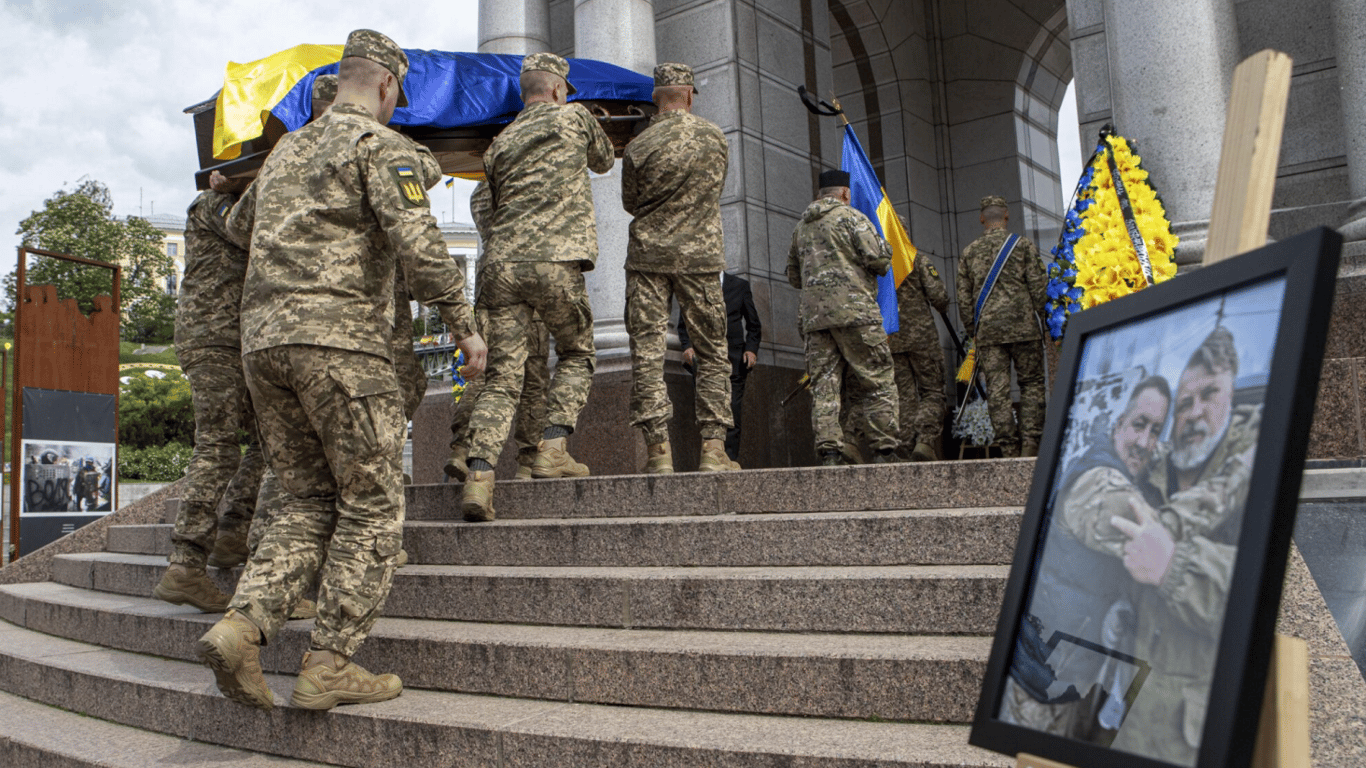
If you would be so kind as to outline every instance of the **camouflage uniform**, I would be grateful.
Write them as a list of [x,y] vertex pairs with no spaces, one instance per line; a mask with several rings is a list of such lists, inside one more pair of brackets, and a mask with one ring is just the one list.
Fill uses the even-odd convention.
[[733,422],[730,405],[730,368],[727,345],[727,322],[721,275],[725,262],[719,202],[727,170],[728,144],[719,127],[681,108],[656,115],[648,128],[632,141],[622,157],[622,204],[632,217],[626,262],[626,324],[632,351],[631,423],[643,431],[648,446],[668,441],[672,408],[664,381],[664,360],[672,297],[676,295],[697,356],[696,409],[702,440],[723,439]]
[[404,513],[400,455],[403,439],[403,402],[392,360],[395,269],[402,268],[412,295],[438,308],[457,339],[473,334],[472,313],[463,296],[463,276],[450,259],[425,195],[426,161],[415,143],[381,124],[361,106],[337,103],[316,121],[280,139],[253,186],[231,213],[230,230],[254,233],[242,310],[245,367],[267,453],[285,493],[285,505],[268,527],[241,580],[231,606],[257,624],[267,642],[277,634],[291,608],[321,568],[318,616],[311,647],[353,656],[383,607],[401,545]]
[[587,399],[596,365],[592,313],[582,273],[595,267],[598,246],[588,169],[606,173],[614,164],[614,150],[605,132],[583,106],[539,102],[527,106],[493,142],[483,157],[493,203],[477,304],[487,315],[489,351],[484,385],[470,419],[472,436],[468,456],[495,465],[511,428],[523,385],[530,344],[527,337],[534,313],[539,313],[556,342],[557,366],[548,390],[546,424],[572,430]]
[[[974,328],[969,329],[975,340],[978,365],[986,379],[987,400],[996,442],[1007,456],[1019,456],[1021,437],[1037,446],[1043,428],[1045,391],[1040,325],[1037,316],[1046,301],[1046,276],[1034,244],[1022,235],[999,276]],[[1010,234],[1003,228],[991,228],[965,248],[960,259],[957,284],[957,298],[964,321],[970,323],[979,293],[1002,245]],[[1020,423],[1017,429],[1010,398],[1010,367],[1013,362],[1020,391]]]
[[888,343],[892,353],[894,372],[899,399],[900,439],[903,449],[908,454],[919,443],[926,443],[938,454],[941,449],[941,443],[945,402],[944,355],[931,307],[942,313],[947,312],[948,296],[941,280],[928,256],[921,254],[914,261],[913,268],[898,288],[899,331],[889,336]]
[[847,368],[863,392],[864,431],[872,449],[885,452],[897,448],[897,406],[891,356],[876,299],[876,278],[886,273],[892,257],[890,248],[862,213],[828,196],[809,205],[795,231],[789,251],[787,274],[790,284],[801,291],[799,315],[805,342],[807,371],[812,383],[813,419],[817,453],[840,450],[843,436],[839,421],[841,386]]
[[[546,397],[549,384],[549,333],[539,313],[533,313],[533,322],[527,333],[528,354],[524,370],[522,391],[518,402],[513,432],[513,438],[519,450],[519,463],[528,466],[546,425]],[[451,446],[469,446],[472,436],[469,426],[471,417],[483,387],[484,376],[467,382],[466,387],[453,411],[451,424],[452,440]],[[480,181],[471,196],[470,207],[472,218],[482,241],[487,242],[492,210],[491,192],[486,182]],[[489,333],[486,312],[476,309],[475,317],[480,333],[487,337]],[[484,262],[482,255],[476,271],[476,297],[483,282],[482,274]]]
[[[177,306],[175,333],[177,357],[191,386],[196,425],[195,444],[174,532],[170,561],[203,570],[218,532],[228,535],[245,535],[252,519],[264,460],[256,435],[256,424],[241,364],[240,301],[248,254],[229,237],[225,220],[238,196],[208,191],[200,194],[187,210],[186,269]],[[240,453],[238,431],[246,430],[251,441],[246,455]],[[221,527],[217,517],[220,501],[224,510]]]

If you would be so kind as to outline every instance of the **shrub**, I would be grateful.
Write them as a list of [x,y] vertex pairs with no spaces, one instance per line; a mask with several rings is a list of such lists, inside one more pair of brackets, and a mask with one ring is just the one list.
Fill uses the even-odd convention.
[[192,449],[187,445],[176,442],[167,444],[147,447],[142,449],[123,447],[118,457],[118,471],[121,480],[139,480],[149,482],[172,482],[184,476],[190,460]]
[[193,443],[195,424],[190,385],[180,372],[166,371],[165,378],[155,378],[139,374],[130,375],[128,383],[121,388],[119,408],[119,441],[124,448],[140,449],[177,443],[188,445]]

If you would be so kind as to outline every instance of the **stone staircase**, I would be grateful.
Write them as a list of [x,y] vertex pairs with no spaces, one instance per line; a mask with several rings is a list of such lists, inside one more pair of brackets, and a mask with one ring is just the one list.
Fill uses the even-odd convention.
[[[175,501],[161,502],[155,513],[126,509],[106,527],[104,550],[52,554],[42,577],[0,587],[0,766],[141,766],[160,764],[255,766],[641,766],[864,768],[874,766],[1009,766],[1013,760],[967,746],[967,734],[1018,531],[1020,502],[1027,493],[1033,462],[1015,460],[499,483],[499,521],[475,526],[454,519],[458,486],[410,486],[405,545],[414,563],[399,571],[384,615],[356,661],[403,677],[407,689],[396,701],[316,713],[287,705],[311,622],[292,622],[261,655],[278,707],[269,714],[226,701],[193,656],[194,641],[216,618],[149,598],[164,565]],[[1364,706],[1331,703],[1357,730],[1315,726],[1334,740],[1359,733]],[[227,588],[236,573],[217,572]]]

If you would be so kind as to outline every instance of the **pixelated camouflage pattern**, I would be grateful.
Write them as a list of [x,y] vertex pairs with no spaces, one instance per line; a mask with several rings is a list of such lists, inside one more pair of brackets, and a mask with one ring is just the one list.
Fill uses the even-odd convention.
[[392,364],[383,357],[325,347],[289,345],[248,353],[242,358],[267,456],[284,492],[284,503],[268,526],[238,585],[231,605],[257,622],[267,641],[274,638],[303,592],[317,579],[319,586],[318,615],[310,646],[352,656],[383,609],[402,544],[404,504],[401,452],[404,441],[402,402]]
[[900,442],[906,453],[914,449],[917,443],[924,442],[938,452],[942,450],[941,444],[946,402],[943,350],[937,345],[930,347],[920,347],[909,351],[892,353],[894,376],[898,396],[899,434]]
[[407,106],[408,102],[402,86],[409,67],[409,62],[405,52],[393,40],[379,32],[367,29],[357,29],[349,34],[342,53],[343,58],[356,57],[368,59],[382,66],[395,76],[400,88],[400,92],[397,107]]
[[416,143],[378,123],[362,106],[337,103],[320,118],[282,138],[229,218],[230,233],[251,233],[251,257],[247,271],[242,306],[243,352],[251,352],[282,345],[310,345],[352,350],[391,359],[394,271],[401,262],[411,294],[423,303],[437,308],[456,339],[473,332],[472,312],[464,296],[462,272],[450,258],[426,198],[427,169]]
[[639,271],[628,268],[626,272],[626,298],[625,321],[630,342],[632,369],[630,416],[632,425],[643,431],[647,445],[659,444],[669,439],[668,429],[673,413],[664,378],[664,365],[672,297],[677,297],[696,357],[695,406],[702,439],[725,439],[727,430],[732,426],[730,366],[727,342],[727,320],[720,272],[671,274]]
[[226,220],[239,196],[210,191],[201,192],[188,208],[185,235],[185,268],[177,303],[174,337],[175,349],[183,351],[205,347],[240,348],[240,308],[243,283],[247,268],[247,252],[229,237]]
[[684,110],[672,110],[655,115],[646,129],[629,144],[622,157],[622,205],[632,217],[625,268],[656,273],[720,273],[726,265],[719,203],[727,172],[728,146],[723,133],[713,124]]
[[612,143],[597,121],[579,104],[560,105],[544,102],[530,104],[493,140],[483,159],[492,199],[492,219],[485,242],[485,258],[490,262],[576,262],[584,272],[594,268],[597,256],[597,239],[593,200],[588,170],[604,173],[611,169],[615,160]]
[[917,350],[942,349],[938,329],[934,320],[934,310],[944,313],[948,312],[949,299],[943,283],[929,256],[921,254],[915,258],[912,268],[897,290],[899,330],[889,336],[889,347],[894,354]]
[[[481,242],[487,243],[492,222],[492,210],[493,206],[492,193],[486,180],[480,180],[472,192],[469,205],[471,216]],[[483,261],[482,255],[480,260],[481,266]]]
[[[1038,443],[1042,433],[1046,404],[1046,389],[1041,345],[1037,340],[1005,344],[978,345],[976,351],[979,369],[984,377],[989,415],[992,423],[995,443],[1000,446],[1007,456],[1018,456],[1022,438]],[[1011,397],[1011,366],[1013,362],[1020,394],[1018,425]]]
[[311,96],[312,100],[320,102],[325,102],[330,105],[336,98],[339,81],[338,75],[333,74],[317,76],[314,81]]
[[[524,369],[523,386],[517,406],[512,438],[521,453],[536,449],[546,427],[546,397],[549,384],[549,333],[538,313],[533,313],[531,326],[526,337],[528,353]],[[469,446],[473,436],[470,427],[470,417],[476,407],[486,376],[467,381],[465,389],[452,412],[451,428],[452,436],[451,446]],[[486,312],[476,308],[476,318],[482,335],[488,336]]]
[[546,423],[573,429],[586,402],[596,366],[592,311],[578,263],[551,262],[489,261],[483,268],[478,302],[480,310],[487,312],[487,342],[489,349],[484,386],[470,419],[469,457],[483,459],[494,466],[511,429],[522,392],[529,347],[528,334],[534,312],[540,315],[555,342],[557,365],[546,395]]
[[561,57],[555,54],[547,52],[538,52],[525,55],[519,72],[523,73],[534,71],[545,71],[565,79],[568,86],[568,94],[573,95],[578,91],[568,80],[568,75],[570,68],[569,63]]
[[817,200],[807,207],[793,235],[788,257],[787,276],[790,284],[801,291],[799,316],[802,333],[833,328],[864,326],[883,322],[876,300],[878,277],[886,273],[892,258],[891,249],[863,214],[835,199],[827,197]]
[[188,468],[186,484],[172,537],[173,549],[170,562],[203,568],[212,549],[219,526],[218,510],[227,490],[232,489],[233,495],[226,499],[231,516],[224,524],[229,530],[242,531],[249,524],[262,468],[260,448],[252,441],[253,449],[244,456],[240,451],[239,431],[257,432],[252,407],[243,373],[240,354],[236,348],[215,346],[177,350],[177,357],[190,384],[196,425],[195,443]]
[[979,292],[995,261],[997,254],[1010,233],[1005,228],[991,228],[963,250],[958,269],[957,294],[960,316],[978,345],[1003,344],[1042,338],[1039,316],[1047,299],[1046,290],[1047,276],[1035,245],[1027,238],[1021,236],[1000,274],[984,307],[976,327],[972,327],[974,312]]
[[258,492],[256,509],[249,528],[247,543],[249,553],[254,555],[270,522],[284,506],[284,492],[274,471],[267,463],[262,474]]
[[898,443],[898,407],[890,353],[880,319],[876,324],[836,327],[805,333],[806,370],[811,379],[813,428],[817,453],[841,450],[844,433],[840,421],[842,387],[846,386],[846,375],[850,376],[850,399],[858,399],[862,425],[854,425],[875,451],[896,449]]
[[411,296],[408,290],[401,265],[395,269],[394,300],[394,322],[392,336],[392,355],[395,371],[403,398],[405,419],[411,420],[426,393],[427,385],[427,376],[413,348],[412,334]]
[[693,69],[689,65],[678,63],[663,63],[656,66],[653,71],[654,87],[691,86],[693,93],[699,92],[695,86]]

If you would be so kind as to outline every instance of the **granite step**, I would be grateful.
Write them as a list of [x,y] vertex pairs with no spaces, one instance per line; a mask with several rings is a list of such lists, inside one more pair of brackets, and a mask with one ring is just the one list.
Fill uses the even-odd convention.
[[[677,568],[610,568],[410,565],[398,570],[384,613],[390,617],[533,624],[636,628],[885,633],[990,634],[994,632],[1009,567],[996,565]],[[107,553],[58,556],[53,563],[53,581],[74,587],[147,598],[167,566],[163,556]],[[223,591],[232,592],[240,570],[209,569]]]
[[[965,723],[972,719],[991,638],[986,636],[919,636],[816,633],[780,633],[581,628],[381,618],[355,660],[368,668],[396,673],[411,687],[455,692],[661,708],[823,717]],[[112,595],[48,583],[0,587],[0,618],[38,632],[127,651],[192,661],[196,640],[218,617],[149,599]],[[312,622],[291,622],[261,654],[262,668],[275,673],[294,673],[307,646]]]
[[[443,521],[409,521],[404,528],[404,545],[413,563],[441,565],[606,566],[614,567],[892,565],[1009,564],[1018,535],[1020,510],[1006,508],[962,508],[958,509],[796,513],[678,517],[504,520],[478,524]],[[106,550],[129,554],[168,555],[171,527],[164,525],[110,526]]]
[[198,664],[104,648],[0,623],[0,690],[45,704],[157,733],[231,748],[269,750],[285,757],[360,768],[382,765],[541,767],[554,766],[633,768],[746,768],[754,766],[800,765],[804,768],[949,768],[1007,768],[1014,760],[967,745],[967,726],[878,722],[683,711],[409,690],[395,700],[378,704],[338,708],[325,714],[288,706],[293,676],[267,675],[276,696],[276,709],[268,713],[231,703],[215,690],[210,673]]
[[156,765],[229,765],[235,768],[319,768],[322,764],[197,742],[96,719],[0,692],[0,722],[8,724],[0,738],[0,765],[11,767],[38,766],[45,768],[145,768]]
[[[495,505],[500,519],[667,516],[685,514],[702,515],[826,511],[852,511],[1017,506],[1025,503],[1034,470],[1033,459],[1003,459],[995,460],[752,470],[717,473],[682,473],[671,475],[623,475],[572,479],[498,482],[495,493]],[[461,484],[432,484],[407,487],[407,515],[410,521],[459,518]]]

